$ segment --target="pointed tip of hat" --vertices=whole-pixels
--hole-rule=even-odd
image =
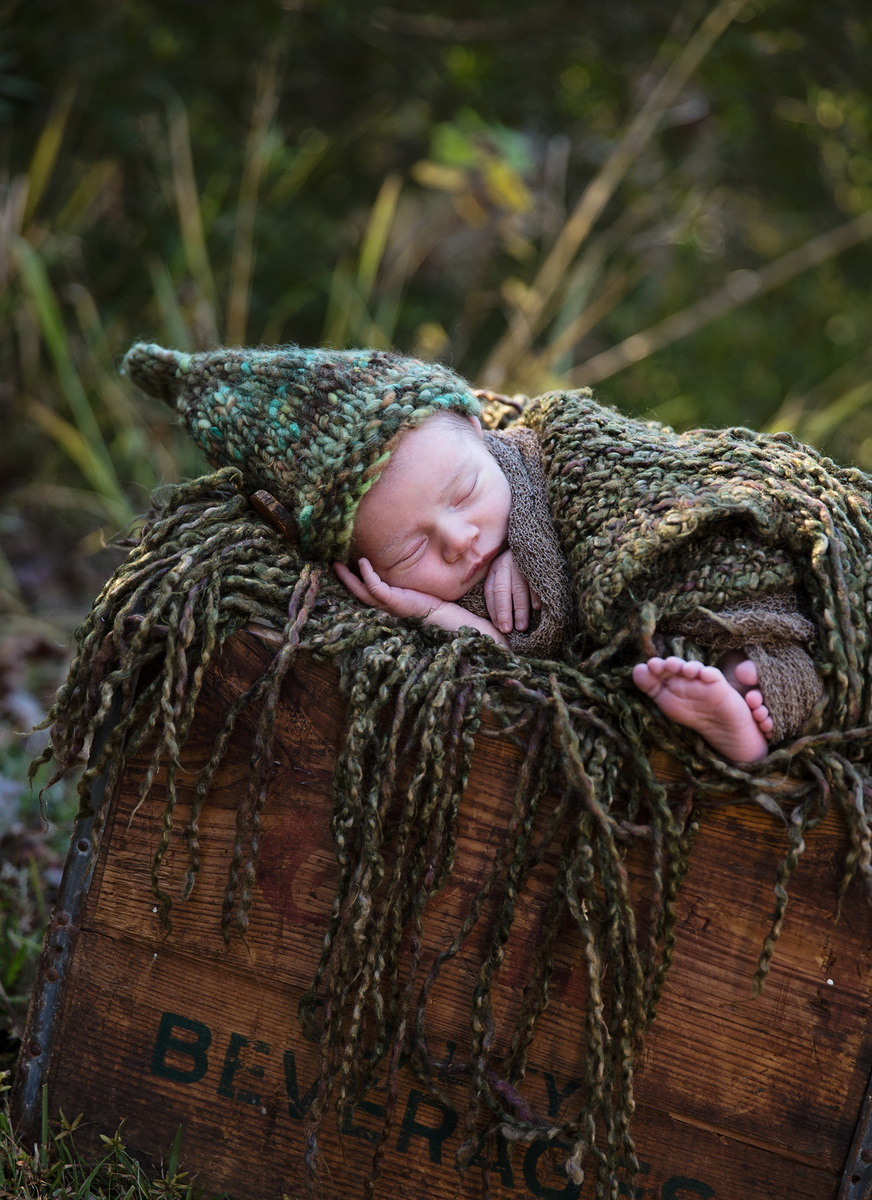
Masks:
[[[133,345],[124,358],[120,372],[129,378],[140,390],[165,402],[174,407],[178,396],[185,384],[184,373],[191,356],[185,353],[165,348],[153,343],[140,342]]]

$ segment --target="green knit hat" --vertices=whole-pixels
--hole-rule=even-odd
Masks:
[[[284,347],[269,349],[224,349],[192,355],[140,342],[128,351],[121,369],[140,389],[175,406],[212,466],[239,466],[248,490],[267,489],[293,516],[302,550],[311,557],[328,561],[346,559],[358,503],[381,473],[400,435],[439,411],[452,410],[465,415],[479,415],[480,405],[467,382],[445,367],[377,350],[338,351]]]

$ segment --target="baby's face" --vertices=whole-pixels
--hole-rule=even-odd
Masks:
[[[508,482],[482,439],[480,424],[474,418],[461,422],[438,414],[404,436],[392,453],[387,469],[359,503],[355,521],[354,544],[358,556],[367,558],[378,575],[391,586],[409,588],[450,602],[459,598],[485,577],[493,559],[507,547],[511,495]]]

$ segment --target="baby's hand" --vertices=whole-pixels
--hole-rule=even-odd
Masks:
[[[542,605],[538,595],[531,589],[515,563],[511,550],[507,550],[496,558],[490,567],[484,583],[484,596],[489,615],[496,628],[506,634],[514,628],[522,632],[528,628],[531,608],[537,611]]]
[[[358,578],[348,567],[340,563],[334,563],[334,569],[340,580],[357,599],[370,606],[399,617],[426,618],[443,603],[439,598],[416,590],[393,587],[380,578],[366,558],[361,558],[358,563],[362,578]]]
[[[454,603],[442,601],[437,597],[415,590],[392,587],[379,578],[367,559],[361,559],[359,565],[363,580],[359,579],[344,564],[334,563],[334,569],[341,582],[363,603],[396,616],[421,618],[425,624],[436,625],[448,631],[457,631],[464,627],[472,627],[492,638],[500,645],[507,647],[508,643],[502,634],[490,621],[471,613]]]

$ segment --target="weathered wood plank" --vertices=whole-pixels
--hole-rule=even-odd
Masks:
[[[255,901],[246,938],[224,946],[217,920],[233,843],[237,800],[248,775],[252,714],[245,715],[201,820],[201,867],[192,897],[175,907],[169,936],[158,921],[148,882],[163,810],[158,798],[136,809],[143,759],[131,765],[114,805],[57,1015],[48,1079],[51,1108],[87,1114],[93,1132],[112,1132],[122,1117],[131,1146],[150,1156],[166,1153],[180,1122],[185,1128],[182,1158],[202,1182],[244,1200],[301,1195],[302,1126],[317,1068],[316,1048],[300,1037],[295,1009],[313,974],[337,876],[329,829],[333,761],[343,725],[334,674],[308,660],[291,673],[277,724],[277,772],[266,804]],[[872,1066],[872,913],[854,884],[836,921],[835,900],[845,836],[834,813],[808,839],[808,848],[793,878],[787,918],[763,995],[753,999],[751,981],[773,904],[772,883],[786,840],[767,815],[734,807],[706,814],[678,906],[679,933],[676,957],[637,1077],[638,1110],[634,1130],[643,1166],[635,1194],[643,1200],[790,1196],[794,1200],[834,1199]],[[447,944],[490,864],[508,820],[518,754],[506,741],[480,736],[460,820],[457,863],[450,885],[432,902],[424,933],[425,962]],[[453,1164],[465,1107],[463,1087],[453,1092],[454,1111],[436,1107],[405,1075],[379,1194],[476,1197],[481,1185],[476,1170],[460,1181]],[[579,936],[568,927],[559,947],[550,1001],[530,1053],[529,1092],[534,1103],[553,1116],[581,1068],[586,984]],[[256,637],[236,637],[207,682],[184,764],[175,827],[183,831],[189,819],[192,788],[228,699],[260,673],[268,655]],[[428,1027],[434,1048],[461,1056],[469,1043],[469,1002],[488,929],[486,915],[463,954],[448,964],[430,999]],[[528,972],[554,866],[552,854],[534,872],[524,892],[494,1001],[501,1031],[511,1026]],[[358,1196],[369,1165],[382,1097],[378,1087],[341,1134],[328,1126],[322,1136],[328,1196]],[[579,1192],[536,1145],[497,1157],[490,1180],[494,1196],[592,1197],[588,1184]],[[185,838],[175,838],[160,880],[177,897],[186,867]],[[633,853],[628,862],[637,892],[645,885],[645,852]]]
[[[837,921],[835,898],[840,876],[841,824],[832,813],[818,834],[810,833],[806,852],[792,880],[788,914],[763,995],[753,1000],[750,985],[754,961],[766,929],[774,897],[769,894],[779,851],[766,822],[752,814],[734,811],[712,815],[705,830],[705,849],[694,855],[680,904],[681,950],[667,984],[664,1008],[652,1032],[647,1053],[657,1056],[657,1047],[668,1040],[675,1069],[657,1079],[658,1099],[670,1105],[680,1103],[702,1121],[728,1122],[730,1130],[753,1133],[761,1112],[779,1124],[779,1144],[821,1154],[833,1170],[840,1168],[859,1111],[870,1069],[869,1011],[871,952],[869,909],[857,885],[850,890]],[[716,1047],[723,1068],[705,1089],[693,1088],[693,1076],[682,1071],[682,1064],[694,1060],[693,1043]]]
[[[273,987],[268,975],[227,971],[214,963],[195,971],[170,950],[143,956],[141,944],[98,938],[91,944],[89,972],[74,979],[74,1001],[67,1010],[65,1050],[50,1080],[50,1097],[68,1113],[83,1111],[97,1121],[92,1131],[112,1133],[116,1119],[125,1114],[127,1145],[146,1154],[166,1153],[180,1122],[184,1127],[183,1156],[185,1164],[213,1187],[224,1187],[241,1200],[280,1200],[283,1191],[295,1200],[303,1195],[300,1184],[304,1118],[316,1070],[315,1047],[288,1039],[294,1023],[294,995]],[[789,1197],[793,1200],[825,1200],[836,1195],[837,1179],[810,1155],[774,1153],[763,1126],[756,1141],[733,1139],[718,1128],[710,1128],[640,1105],[635,1129],[643,1171],[637,1181],[637,1197]],[[463,1110],[462,1090],[456,1092],[457,1110],[444,1112],[407,1080],[384,1171],[384,1196],[401,1187],[400,1195],[471,1200],[481,1192],[478,1172],[471,1171],[462,1187],[452,1164]],[[322,1135],[327,1196],[358,1197],[379,1124],[378,1110],[385,1097],[378,1087],[339,1137],[329,1126]],[[578,1196],[539,1146],[498,1156],[492,1187],[496,1196]],[[539,1101],[555,1109],[572,1078],[559,1066],[534,1059],[531,1072]],[[99,1046],[99,1055],[85,1052],[89,1044]]]

